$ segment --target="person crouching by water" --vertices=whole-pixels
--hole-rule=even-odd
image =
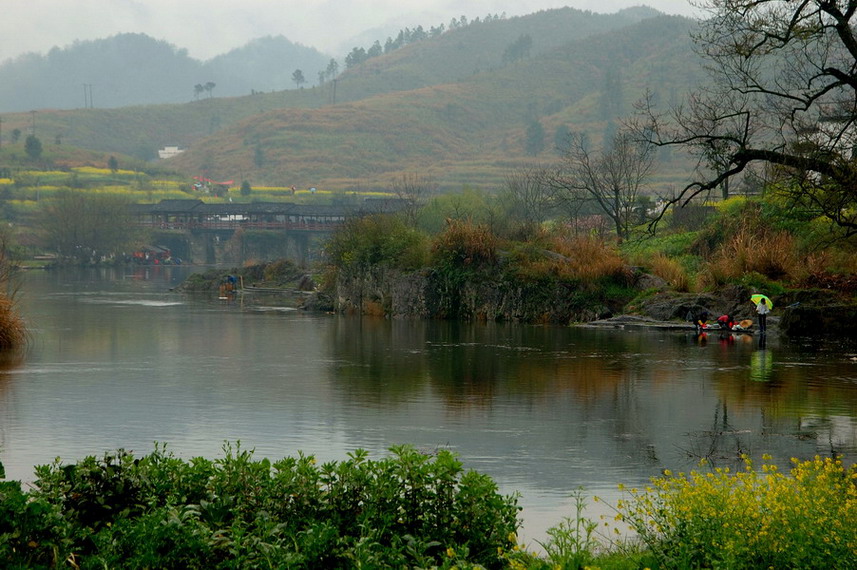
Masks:
[[[756,306],[756,311],[758,316],[759,322],[760,333],[766,333],[766,319],[767,315],[770,311],[770,308],[767,303],[766,299],[762,298]]]
[[[707,322],[709,318],[709,313],[703,310],[699,313],[695,314],[690,310],[687,315],[687,320],[693,322],[697,334],[701,334],[706,327],[707,329]]]
[[[734,321],[731,315],[725,314],[720,316],[717,320],[719,325],[722,330],[731,330],[734,325]]]

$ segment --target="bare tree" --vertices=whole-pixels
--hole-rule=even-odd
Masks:
[[[415,225],[417,221],[418,210],[425,204],[430,196],[436,192],[437,184],[433,177],[414,173],[405,173],[393,182],[390,189],[397,197],[401,203],[402,207],[401,212],[410,224]]]
[[[686,203],[696,195],[717,189],[755,164],[770,165],[789,176],[789,184],[783,186],[793,204],[815,215],[824,216],[844,230],[845,235],[857,235],[857,163],[853,154],[857,135],[857,1],[804,0],[705,0],[702,7],[709,13],[694,36],[696,50],[704,59],[712,81],[685,103],[665,111],[657,109],[650,98],[643,103],[635,128],[656,145],[684,145],[698,159],[695,177],[667,204]]]
[[[645,142],[641,142],[628,130],[620,130],[598,151],[592,150],[581,135],[572,135],[560,165],[555,171],[546,173],[546,182],[554,191],[559,200],[578,205],[586,201],[593,201],[601,212],[610,218],[620,241],[628,239],[638,218],[636,210],[642,189],[652,170],[654,159],[653,147]]]
[[[537,165],[528,165],[516,169],[506,175],[504,181],[504,185],[501,197],[508,218],[517,221],[530,228],[537,226],[546,220],[553,206],[552,191],[544,176],[545,169]]]

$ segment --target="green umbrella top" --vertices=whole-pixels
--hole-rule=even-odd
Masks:
[[[770,310],[773,310],[773,304],[771,300],[766,295],[762,294],[751,294],[751,300],[754,304],[759,305],[760,301],[764,299]]]

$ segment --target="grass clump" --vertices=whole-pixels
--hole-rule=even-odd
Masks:
[[[786,232],[754,231],[744,228],[735,234],[716,251],[708,265],[708,271],[715,283],[733,282],[746,273],[757,273],[773,280],[785,280],[792,281],[801,279],[807,272],[806,259],[797,252],[794,238]]]
[[[574,285],[587,284],[628,283],[630,276],[629,269],[616,247],[609,243],[596,237],[557,233],[541,235],[537,241],[531,242],[515,243],[510,256],[512,268],[517,277],[535,281],[542,280],[552,280]]]
[[[24,321],[16,309],[12,300],[4,296],[0,296],[0,352],[15,351],[21,349],[26,343],[28,335],[26,326]]]
[[[680,262],[661,253],[657,253],[652,256],[648,263],[648,267],[653,274],[661,278],[677,291],[686,292],[690,291],[693,287],[693,283],[689,275]]]
[[[551,240],[552,249],[564,257],[563,261],[569,279],[587,282],[594,282],[606,279],[614,279],[620,281],[627,281],[629,277],[629,270],[617,247],[603,240],[590,236],[571,235],[567,236],[560,234]]]
[[[498,239],[487,226],[480,224],[475,224],[469,221],[450,220],[444,230],[434,238],[431,250],[431,261],[433,266],[443,270],[466,269],[468,273],[485,270],[489,271],[496,267],[498,259],[497,255]]]

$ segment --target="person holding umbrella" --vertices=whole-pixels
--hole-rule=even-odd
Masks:
[[[760,331],[762,334],[766,333],[766,319],[767,315],[773,308],[772,304],[769,298],[764,295],[759,294],[751,295],[751,301],[755,304],[757,315],[758,313]]]

